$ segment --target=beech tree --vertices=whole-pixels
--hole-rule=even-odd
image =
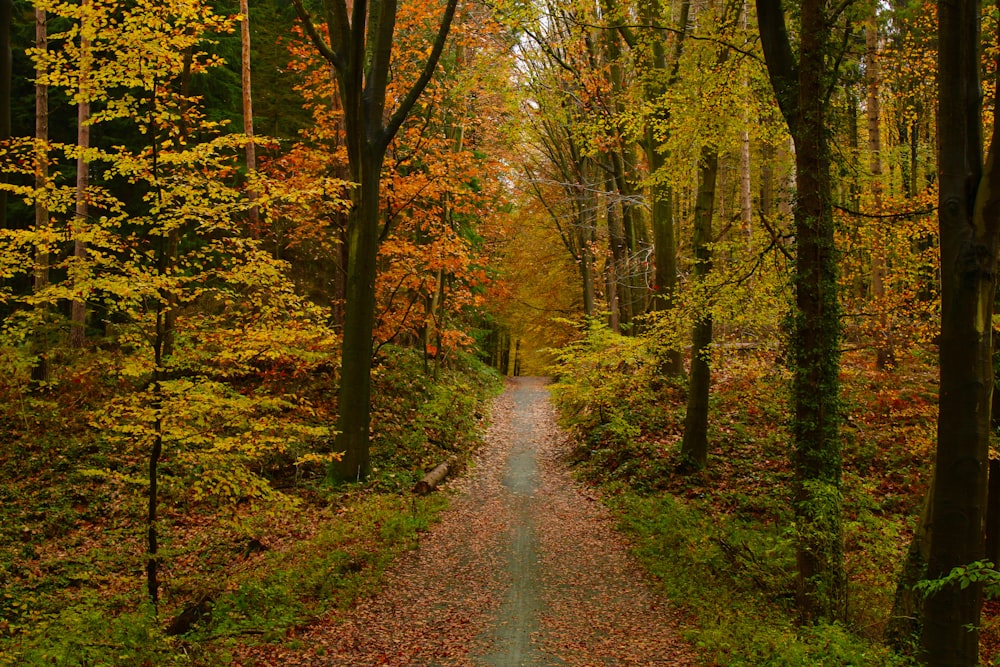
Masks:
[[[927,577],[934,580],[984,558],[988,483],[991,397],[993,389],[992,326],[1000,232],[1000,167],[997,163],[1000,135],[995,119],[988,157],[983,164],[980,21],[981,8],[978,0],[939,1],[938,6],[938,158],[941,279],[940,392],[936,457],[930,513],[932,530]],[[982,603],[982,584],[952,582],[927,597],[922,635],[923,659],[930,665],[974,666],[979,658],[979,620]]]
[[[248,137],[245,148],[247,174],[252,178],[257,168],[256,149],[254,142],[254,125],[252,96],[251,73],[250,17],[248,0],[240,0],[241,28],[241,85],[244,134]],[[250,220],[253,231],[256,234],[259,223],[259,208],[255,206],[250,209]],[[251,189],[250,195],[252,199],[256,199],[256,193]]]
[[[781,111],[795,143],[797,193],[794,217],[796,251],[794,324],[791,338],[793,375],[793,460],[796,476],[794,505],[797,527],[798,605],[805,620],[834,619],[843,616],[846,584],[843,566],[843,539],[841,487],[841,448],[838,434],[840,330],[837,275],[832,204],[827,116],[836,64],[831,45],[835,11],[825,0],[802,0],[796,55],[793,51],[781,0],[757,0],[758,21],[767,69]]]
[[[0,141],[9,139],[11,135],[12,74],[11,26],[13,9],[13,0],[0,0]],[[7,197],[5,193],[0,193],[0,229],[7,227]]]
[[[351,204],[347,232],[347,280],[343,335],[337,447],[344,452],[343,459],[330,469],[334,479],[359,480],[367,477],[370,467],[369,437],[372,352],[378,248],[381,234],[380,195],[382,168],[388,146],[430,80],[440,58],[456,10],[457,0],[447,0],[439,27],[420,75],[386,118],[388,85],[398,6],[397,0],[356,0],[351,8],[346,0],[325,0],[323,4],[329,41],[321,35],[300,0],[293,1],[307,32],[319,51],[336,71],[339,95],[343,108],[351,187]]]

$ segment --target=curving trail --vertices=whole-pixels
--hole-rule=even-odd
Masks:
[[[340,617],[332,617],[310,630],[308,652],[273,654],[266,664],[358,667],[369,665],[445,667],[456,666],[534,667],[628,665],[695,666],[694,652],[679,638],[677,615],[666,600],[651,590],[604,507],[579,489],[560,460],[566,441],[558,429],[543,378],[515,378],[495,404],[492,424],[483,448],[467,476],[450,484],[460,491],[453,504],[412,553],[405,555],[389,574],[384,592]]]

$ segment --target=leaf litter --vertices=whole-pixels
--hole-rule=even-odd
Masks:
[[[361,666],[366,665],[442,667],[494,665],[505,667],[637,665],[685,666],[698,664],[693,650],[680,636],[681,619],[679,611],[654,590],[649,579],[629,554],[628,542],[615,528],[613,515],[573,480],[564,461],[571,444],[559,429],[543,378],[514,378],[494,405],[493,422],[469,473],[444,485],[455,496],[451,507],[422,539],[418,548],[402,556],[387,574],[381,593],[346,610],[333,612],[284,645],[246,647],[234,664],[246,665]]]

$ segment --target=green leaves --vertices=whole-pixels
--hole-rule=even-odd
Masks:
[[[920,581],[913,587],[927,597],[934,595],[948,587],[957,585],[959,589],[966,590],[970,585],[983,584],[985,596],[993,598],[1000,596],[1000,572],[990,560],[982,560],[953,568],[947,575],[938,579]]]

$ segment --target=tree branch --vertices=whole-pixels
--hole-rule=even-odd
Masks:
[[[614,30],[618,31],[629,46],[634,48],[633,42],[635,38],[634,34],[626,38],[622,30],[634,30],[647,29],[674,33],[686,39],[714,43],[741,54],[759,62],[763,62],[759,55],[742,47],[722,39],[710,36],[698,35],[680,28],[653,23],[608,24],[600,25],[573,20],[579,27]]]
[[[899,213],[875,214],[866,213],[850,209],[833,203],[832,208],[854,217],[873,219],[896,219],[905,218],[916,215],[927,215],[933,213],[937,210],[937,206],[931,206],[927,208]]]
[[[336,70],[342,75],[344,70],[344,62],[342,58],[319,34],[314,25],[311,17],[303,6],[301,0],[292,0],[295,9],[300,19],[307,34],[322,56],[333,65]]]
[[[397,10],[397,0],[367,0],[370,4],[367,40],[368,54],[368,70],[365,77],[365,97],[368,101],[367,106],[368,123],[380,129],[385,106],[392,52]],[[360,37],[360,26],[352,26],[356,33],[356,39]],[[392,139],[390,135],[385,145]]]
[[[379,144],[384,147],[398,131],[407,115],[428,84],[439,61],[453,20],[457,5],[457,0],[448,0],[440,28],[433,44],[431,53],[418,80],[409,91],[386,125]]]
[[[798,65],[793,54],[785,22],[784,11],[780,0],[756,0],[759,30],[768,74],[780,108],[793,137],[796,135],[798,123]]]

